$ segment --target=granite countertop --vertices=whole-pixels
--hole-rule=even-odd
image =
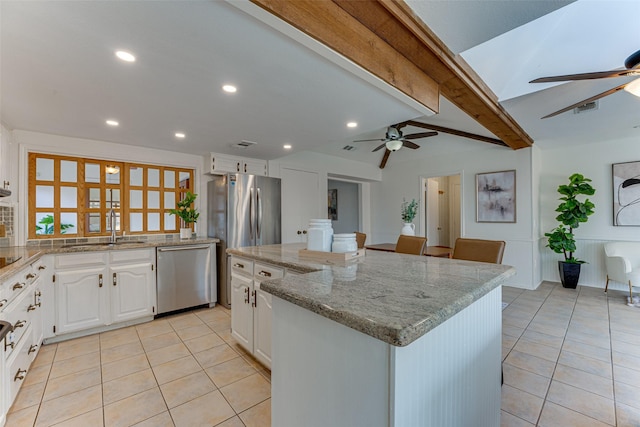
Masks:
[[[405,346],[427,333],[500,285],[509,277],[515,274],[515,269],[509,266],[474,262],[434,257],[409,255],[368,250],[365,257],[346,262],[330,263],[319,263],[298,258],[298,250],[304,248],[304,244],[287,244],[231,249],[226,250],[230,254],[269,263],[306,273],[262,282],[261,289],[278,297],[356,330],[395,346]]]
[[[21,257],[18,261],[0,268],[0,282],[1,282],[31,263],[35,262],[41,257],[48,254],[57,254],[78,253],[96,251],[129,250],[134,249],[197,244],[206,244],[219,242],[218,238],[196,237],[191,239],[169,240],[122,240],[117,243],[112,245],[107,242],[88,242],[62,243],[49,246],[0,247],[0,257],[5,257],[12,258]]]

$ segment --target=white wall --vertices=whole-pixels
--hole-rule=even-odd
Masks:
[[[16,244],[21,245],[25,244],[27,233],[27,221],[28,157],[28,152],[36,152],[90,158],[142,163],[191,168],[195,170],[195,188],[199,196],[195,203],[196,207],[202,212],[206,205],[206,180],[203,175],[205,158],[200,156],[101,141],[83,139],[19,130],[12,131],[13,143],[19,148],[12,151],[14,165],[17,165],[18,175],[17,185],[12,185],[12,198],[18,202],[18,209],[15,220],[18,233]],[[206,235],[206,214],[200,216],[196,228],[197,234]]]
[[[557,226],[555,208],[559,205],[557,187],[568,182],[568,177],[574,173],[580,173],[591,179],[596,192],[590,199],[595,205],[595,213],[575,231],[578,249],[575,256],[588,262],[581,268],[580,284],[604,288],[606,277],[604,262],[603,243],[617,240],[640,241],[640,227],[629,227],[613,226],[613,197],[612,164],[634,161],[640,161],[640,152],[637,138],[608,141],[584,146],[541,150],[540,183],[540,221],[541,235],[540,243],[542,263],[542,280],[560,281],[557,271],[557,261],[563,258],[545,247],[546,241],[543,234]],[[628,286],[614,284],[609,286],[619,289],[628,289]]]
[[[403,200],[420,199],[421,187],[421,177],[443,176],[461,173],[462,199],[462,214],[461,225],[463,237],[482,238],[507,241],[503,263],[514,266],[518,273],[508,281],[510,285],[533,289],[538,285],[535,260],[538,252],[538,231],[534,228],[533,209],[534,188],[532,180],[533,149],[523,149],[515,151],[505,148],[480,145],[477,150],[460,153],[439,155],[403,162],[390,162],[384,170],[382,182],[371,184],[372,237],[370,243],[396,242],[401,228],[400,206]],[[516,199],[517,223],[476,223],[476,174],[481,173],[507,170],[516,169]],[[416,218],[416,235],[424,235],[424,231],[419,225],[424,223],[421,218]],[[419,209],[419,216],[424,215],[424,209]]]

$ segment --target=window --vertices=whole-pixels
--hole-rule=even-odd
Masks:
[[[105,236],[111,234],[112,214],[114,227],[117,232],[125,231],[130,234],[174,233],[180,228],[179,218],[169,214],[169,210],[175,208],[177,200],[182,200],[187,191],[192,191],[194,170],[161,166],[69,157],[34,153],[29,153],[29,239],[45,238]]]

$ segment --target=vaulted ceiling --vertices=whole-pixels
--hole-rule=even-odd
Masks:
[[[375,163],[378,157],[365,143],[352,153],[340,150],[348,141],[373,135],[382,136],[387,125],[413,119],[498,138],[515,148],[529,146],[533,140],[547,146],[569,140],[637,135],[639,97],[620,93],[601,100],[599,110],[581,115],[566,114],[553,119],[539,120],[551,108],[566,106],[613,82],[600,81],[545,85],[535,89],[527,81],[542,75],[603,70],[620,67],[626,55],[640,48],[638,28],[632,18],[640,14],[640,2],[616,1],[430,1],[420,0],[373,2],[331,1],[290,2],[257,0],[261,7],[247,1],[85,2],[0,2],[0,121],[12,128],[200,154],[212,151],[271,159],[287,154],[281,145],[291,143],[294,151],[312,150]],[[283,15],[282,6],[287,3],[311,7],[339,8],[340,19],[359,24],[339,27],[333,20],[316,22],[317,35],[311,34],[314,21],[306,16],[308,27],[293,23],[302,33],[263,9]],[[480,143],[447,134],[425,140],[426,151],[466,150]],[[337,55],[324,44],[350,46],[330,34],[343,28],[359,49]],[[365,50],[366,42],[378,49],[396,50],[395,61],[386,56],[377,64]],[[113,56],[116,49],[130,50],[138,57],[134,64],[124,64]],[[243,139],[259,143],[244,152],[232,147]],[[238,85],[238,93],[229,96],[220,89],[225,82]],[[121,124],[115,129],[104,125],[106,119],[117,118]],[[173,136],[178,130],[187,134],[182,141]],[[345,127],[348,121],[359,122],[356,129]],[[322,45],[307,35],[323,38]]]

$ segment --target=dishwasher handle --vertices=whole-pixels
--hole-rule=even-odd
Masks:
[[[203,245],[201,246],[195,246],[175,247],[162,247],[158,248],[159,253],[160,252],[180,251],[189,250],[204,249],[208,249],[211,247],[208,245]]]

